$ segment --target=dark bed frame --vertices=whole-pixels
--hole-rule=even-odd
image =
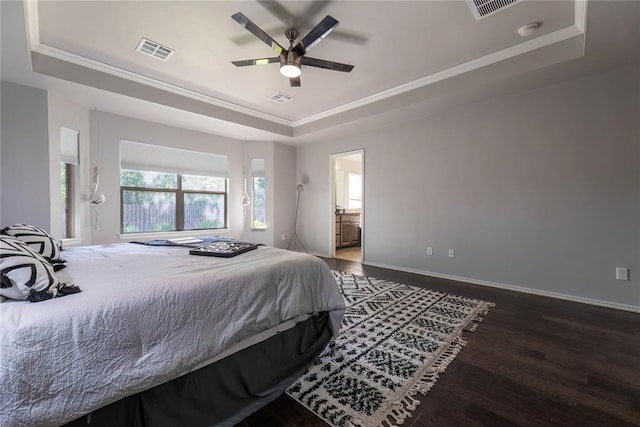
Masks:
[[[69,427],[91,426],[96,427],[115,427],[226,426],[233,426],[283,393],[304,371],[322,351],[333,337],[328,313],[324,312],[297,324],[292,328],[202,368],[168,382],[119,400],[65,425]]]

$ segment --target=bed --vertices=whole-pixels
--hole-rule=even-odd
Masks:
[[[172,246],[149,246],[127,243],[73,248],[62,252],[68,266],[56,273],[64,281],[75,283],[81,289],[80,293],[36,303],[7,300],[0,305],[1,350],[0,393],[0,426],[92,425],[99,426],[233,425],[283,392],[304,370],[338,332],[345,305],[332,273],[324,262],[313,256],[264,246],[231,258],[189,255],[189,248]]]

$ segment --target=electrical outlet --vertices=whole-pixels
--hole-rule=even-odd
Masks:
[[[427,247],[427,254],[428,256],[432,256],[433,254],[433,248],[431,247]]]
[[[281,234],[281,240],[284,241],[286,240],[286,234]]]
[[[455,250],[451,249],[449,249],[448,253],[448,257],[450,258],[454,258],[455,256]]]
[[[616,268],[616,279],[619,280],[628,281],[629,279],[629,273],[628,268],[621,267],[617,267],[619,268]]]

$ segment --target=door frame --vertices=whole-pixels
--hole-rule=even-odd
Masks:
[[[360,219],[361,229],[360,263],[363,264],[365,257],[365,170],[365,148],[347,151],[331,154],[329,163],[330,167],[329,173],[330,177],[330,202],[329,207],[330,241],[329,254],[331,258],[336,258],[336,228],[335,213],[336,199],[335,195],[336,177],[336,159],[356,154],[360,154],[361,160],[362,190],[361,200],[362,204],[361,215]]]

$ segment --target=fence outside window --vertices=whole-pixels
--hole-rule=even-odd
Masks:
[[[121,233],[180,230],[215,229],[226,228],[227,178],[148,172],[143,171],[121,170]]]

